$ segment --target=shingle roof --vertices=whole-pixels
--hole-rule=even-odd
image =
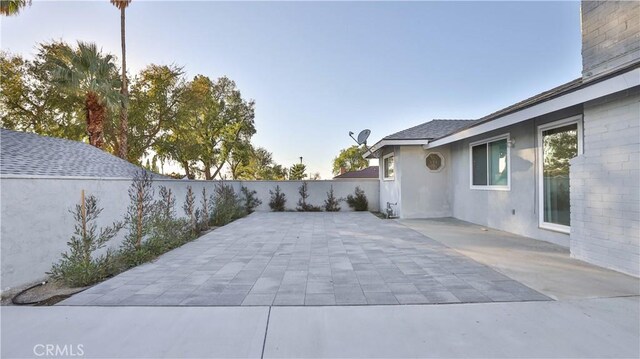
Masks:
[[[435,119],[428,122],[403,130],[383,138],[383,140],[422,140],[424,139],[429,140],[445,136],[462,128],[473,124],[476,120],[452,119]]]
[[[66,176],[91,177],[119,177],[132,178],[141,168],[110,154],[85,143],[63,139],[4,129],[0,129],[0,174],[7,175]]]
[[[340,175],[334,177],[334,179],[360,178],[375,178],[375,179],[379,178],[379,166],[370,166],[362,170],[346,172]]]
[[[640,67],[640,60],[636,60],[628,65],[597,77],[593,77],[586,80],[581,77],[568,82],[546,91],[540,93],[490,114],[483,117],[468,126],[473,127],[486,122],[492,121],[501,117],[533,106],[567,94],[619,75],[632,69]],[[462,130],[464,128],[460,128],[450,133],[437,137],[438,139]]]

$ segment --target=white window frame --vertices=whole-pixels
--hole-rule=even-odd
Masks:
[[[395,180],[395,175],[396,171],[395,167],[396,163],[395,158],[395,152],[390,152],[392,153],[387,154],[382,157],[382,176],[383,180],[387,181],[391,181]],[[388,157],[393,157],[393,176],[388,177],[387,178],[385,174],[386,170],[386,166],[385,162]]]
[[[469,177],[470,189],[477,190],[487,190],[506,191],[510,191],[511,179],[511,156],[510,133],[500,135],[474,142],[469,144]],[[506,139],[507,143],[507,185],[489,185],[489,176],[490,174],[488,170],[489,166],[488,162],[489,160],[489,154],[487,150],[487,185],[473,185],[473,153],[472,149],[476,146]]]
[[[544,181],[543,174],[543,131],[572,124],[577,124],[578,150],[577,156],[580,156],[583,152],[583,126],[582,115],[578,115],[541,125],[537,129],[537,160],[538,182],[537,186],[538,196],[539,228],[563,233],[570,234],[570,226],[567,226],[554,223],[544,222],[544,196],[543,185]]]

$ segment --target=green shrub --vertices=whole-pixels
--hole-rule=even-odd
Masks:
[[[117,264],[120,270],[124,270],[141,264],[153,258],[153,256],[144,244],[152,228],[152,220],[155,210],[154,193],[152,180],[152,176],[146,171],[140,171],[134,177],[131,185],[128,191],[130,201],[124,221],[125,225],[128,230],[122,243],[119,251]]]
[[[262,204],[262,201],[255,197],[257,193],[255,190],[251,191],[246,187],[241,186],[241,192],[243,196],[243,205],[248,215],[254,212],[256,208]]]
[[[119,223],[115,223],[109,227],[98,229],[95,222],[103,209],[98,207],[98,200],[93,196],[87,196],[81,204],[76,205],[74,210],[70,210],[76,223],[74,227],[74,234],[68,242],[69,251],[62,254],[62,259],[51,267],[50,276],[72,287],[80,287],[90,285],[98,282],[113,274],[112,259],[113,254],[111,250],[107,250],[105,254],[95,256],[95,252],[105,247],[107,242],[113,238],[123,226]]]
[[[277,185],[275,189],[275,192],[270,190],[269,192],[271,196],[270,199],[269,206],[273,212],[281,212],[285,211],[286,198],[285,194],[281,192],[279,185]]]
[[[202,219],[199,225],[199,230],[201,231],[205,231],[209,229],[210,222],[212,221],[211,216],[209,212],[209,204],[210,206],[207,196],[206,189],[204,186],[202,190],[201,209]]]
[[[154,194],[151,175],[145,171],[139,171],[134,177],[128,191],[130,201],[124,221],[128,231],[123,242],[122,247],[123,251],[132,251],[141,248],[142,243],[146,236],[149,232],[151,223],[150,221],[154,208],[153,209],[154,201],[153,200]]]
[[[299,189],[300,198],[298,201],[298,205],[296,210],[300,212],[317,212],[322,210],[321,207],[312,205],[307,203],[306,201],[309,196],[308,191],[308,186],[307,182],[303,182]]]
[[[243,207],[240,199],[234,191],[233,187],[221,183],[215,187],[215,197],[212,201],[213,206],[212,209],[212,223],[217,226],[222,226],[227,224],[236,219],[243,217],[246,213],[245,209]]]
[[[329,192],[327,192],[327,198],[324,202],[324,207],[325,211],[330,212],[337,212],[341,210],[339,203],[343,199],[337,198],[335,197],[334,193],[333,186],[331,186]]]
[[[356,185],[355,191],[355,195],[348,195],[346,201],[349,206],[356,211],[368,211],[368,201],[366,197],[365,192]]]
[[[182,245],[193,239],[189,221],[185,219],[177,219],[175,215],[175,198],[172,194],[171,190],[161,185],[159,192],[160,198],[154,203],[155,209],[152,221],[152,228],[149,237],[145,243],[152,255],[157,256]]]
[[[191,186],[187,186],[187,192],[185,198],[185,202],[183,205],[183,209],[187,217],[190,227],[192,235],[197,235],[198,233],[200,218],[200,210],[195,207],[195,196]]]

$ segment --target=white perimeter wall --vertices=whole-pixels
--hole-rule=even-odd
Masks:
[[[106,226],[114,222],[122,220],[129,202],[127,191],[131,183],[130,179],[14,177],[4,176],[0,179],[0,221],[1,279],[0,288],[5,291],[15,287],[43,279],[53,263],[59,259],[61,253],[67,250],[66,243],[73,233],[74,220],[68,211],[80,202],[81,190],[85,190],[86,195],[96,195],[103,211],[98,220],[98,226]],[[321,206],[331,185],[337,197],[344,197],[354,192],[356,185],[364,190],[369,202],[369,210],[374,211],[379,210],[379,181],[375,179],[363,180],[308,181],[309,194],[308,203]],[[287,199],[286,208],[294,211],[299,198],[298,189],[303,181],[224,181],[238,192],[241,185],[257,192],[257,197],[263,202],[257,211],[269,211],[268,203],[270,196],[269,191],[279,185]],[[182,208],[188,185],[192,187],[199,205],[202,195],[202,189],[206,187],[207,195],[212,195],[216,182],[210,181],[170,180],[155,180],[154,185],[157,194],[158,186],[165,186],[171,189],[176,199],[176,214],[184,216]],[[124,236],[124,230],[112,241],[110,246],[117,247]],[[343,212],[351,210],[346,203],[342,201],[341,205]]]

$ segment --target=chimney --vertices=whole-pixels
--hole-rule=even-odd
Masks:
[[[341,175],[347,172],[346,168],[342,166],[340,168],[340,172],[339,174]]]
[[[591,77],[613,71],[639,59],[640,59],[640,2],[636,1],[581,1],[582,46],[583,80]]]

